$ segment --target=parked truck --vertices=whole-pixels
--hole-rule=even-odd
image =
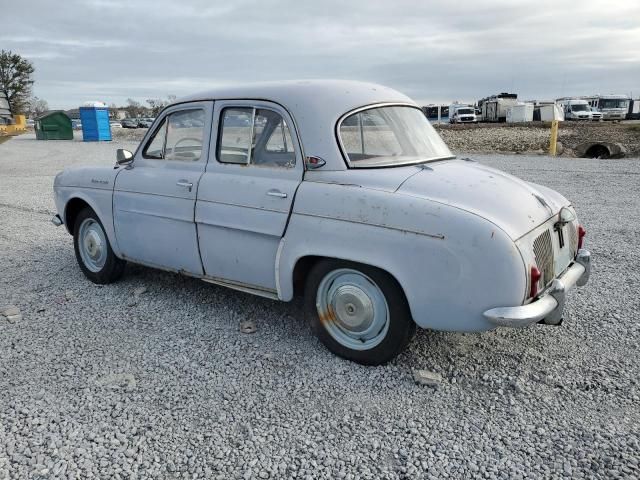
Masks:
[[[486,97],[478,101],[478,106],[481,111],[481,120],[485,122],[506,122],[507,112],[509,108],[517,104],[517,94],[503,92],[499,94]]]
[[[580,98],[568,97],[564,97],[556,100],[556,103],[562,107],[564,114],[565,120],[592,121],[598,121],[602,119],[602,113],[597,111],[592,108],[588,101]]]
[[[453,124],[454,123],[477,123],[478,119],[475,112],[475,107],[471,105],[459,103],[454,103],[449,106],[449,122]]]

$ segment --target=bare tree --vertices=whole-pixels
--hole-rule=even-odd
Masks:
[[[10,51],[1,50],[0,53],[0,89],[5,93],[8,100],[11,111],[15,114],[26,112],[29,106],[29,98],[31,94],[31,88],[34,82],[33,78],[33,74],[35,70],[31,62],[17,54]]]
[[[48,102],[47,101],[36,96],[34,96],[29,99],[28,108],[26,112],[30,118],[34,118],[49,110]]]
[[[167,104],[167,102],[161,99],[157,99],[151,98],[146,100],[147,105],[148,104],[152,114],[155,118],[158,114]]]
[[[127,98],[127,105],[125,108],[129,117],[134,118],[140,116],[144,109],[140,103],[131,98]]]

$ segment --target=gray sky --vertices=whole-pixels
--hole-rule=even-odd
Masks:
[[[499,91],[517,92],[521,99],[550,99],[560,96],[599,93],[632,93],[640,97],[640,3],[636,0],[536,0],[415,1],[395,0],[341,1],[265,0],[259,1],[137,0],[3,1],[0,20],[0,48],[10,49],[31,59],[36,66],[35,94],[47,100],[51,108],[71,108],[91,99],[124,104],[129,96],[139,100],[173,94],[180,96],[222,84],[268,80],[310,78],[339,78],[372,81],[393,87],[422,102],[472,101]]]

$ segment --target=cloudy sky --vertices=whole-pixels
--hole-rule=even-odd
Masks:
[[[468,1],[344,0],[265,0],[257,1],[235,0],[61,0],[2,1],[0,24],[0,48],[12,50],[32,60],[36,68],[35,94],[47,100],[51,108],[70,108],[90,99],[124,104],[129,96],[138,100],[175,94],[179,96],[222,84],[267,80],[313,78],[340,78],[366,80],[391,86],[424,103],[474,100],[499,91],[518,92],[520,99],[550,99],[558,96],[600,93],[631,93],[640,97],[640,3],[636,0],[472,0]]]

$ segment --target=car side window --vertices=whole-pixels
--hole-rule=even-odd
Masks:
[[[153,135],[143,151],[143,157],[147,159],[157,159],[159,160],[164,159],[164,148],[166,135],[167,119],[165,118],[160,125],[155,131]]]
[[[224,163],[245,164],[249,164],[250,152],[250,148],[252,144],[252,132],[253,108],[225,108],[222,113],[221,131],[218,144],[218,157],[219,161]]]
[[[204,130],[204,109],[190,109],[171,113],[165,117],[143,150],[143,158],[150,159],[180,161],[197,161],[201,159]]]
[[[342,123],[340,127],[340,133],[342,142],[346,152],[350,158],[367,158],[371,156],[395,156],[402,155],[402,148],[382,109],[371,109],[371,110],[360,112],[347,117]]]
[[[295,152],[291,132],[285,120],[278,112],[268,109],[261,109],[249,107],[230,107],[223,110],[221,116],[221,123],[218,147],[218,160],[223,163],[249,164],[262,166],[290,168],[295,166]]]
[[[203,144],[204,124],[204,111],[201,109],[192,109],[171,113],[168,118],[168,122],[165,146],[165,159],[176,161],[198,161],[201,157]]]

